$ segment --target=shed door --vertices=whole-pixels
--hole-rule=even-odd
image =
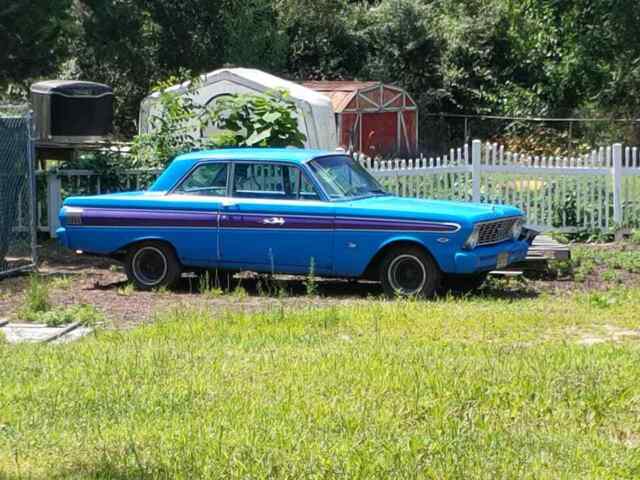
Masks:
[[[369,156],[382,155],[396,152],[398,149],[397,141],[398,137],[398,117],[396,112],[367,113],[362,113],[362,152]]]

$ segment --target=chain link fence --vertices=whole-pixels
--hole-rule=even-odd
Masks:
[[[3,105],[0,109],[0,277],[19,271],[33,268],[36,263],[35,176],[35,154],[32,115],[23,108],[18,107],[8,108]]]

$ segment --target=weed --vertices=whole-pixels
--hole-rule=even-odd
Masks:
[[[636,229],[635,231],[634,229],[629,238],[629,240],[630,242],[635,245],[640,245],[640,229]]]
[[[199,276],[199,293],[204,296],[208,298],[215,298],[219,297],[224,293],[222,288],[220,284],[222,283],[218,277],[217,272],[216,273],[215,278],[211,278],[211,273],[207,270],[205,273]]]
[[[62,276],[57,276],[53,278],[50,282],[50,287],[55,289],[66,290],[70,290],[73,284],[73,280],[72,276],[68,275],[60,275]]]
[[[602,279],[607,282],[617,282],[619,278],[618,274],[615,270],[609,269],[602,273]]]
[[[602,293],[596,292],[588,295],[587,299],[589,304],[595,307],[600,308],[608,308],[613,306],[618,303],[618,298],[615,296],[608,293]]]
[[[317,295],[318,288],[316,279],[315,274],[315,262],[314,257],[311,257],[310,260],[309,270],[304,282],[305,287],[307,295],[312,296]]]
[[[574,275],[574,263],[570,260],[553,260],[548,262],[548,270],[551,275],[556,278],[572,278]]]
[[[248,295],[248,293],[244,287],[242,285],[240,280],[232,292],[232,296],[240,300],[246,298]]]
[[[135,291],[134,286],[132,283],[128,282],[123,286],[118,288],[117,293],[119,296],[123,296],[127,297],[131,296],[134,292]]]
[[[37,274],[32,274],[29,279],[29,283],[25,293],[25,301],[19,312],[19,316],[26,319],[32,316],[48,311],[50,308],[49,287],[47,283],[40,278]]]
[[[82,325],[88,326],[92,326],[103,319],[103,315],[92,306],[87,304],[81,304],[68,307],[59,307],[39,314],[29,320],[39,323],[43,323],[51,327],[55,327],[72,323],[78,322]]]

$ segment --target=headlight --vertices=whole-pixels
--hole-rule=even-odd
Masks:
[[[477,246],[479,239],[479,231],[478,226],[474,226],[474,228],[472,232],[465,242],[463,246],[466,249],[472,250],[473,249]]]
[[[522,233],[524,224],[524,220],[521,218],[514,222],[514,223],[512,227],[512,238],[517,241],[520,237]]]

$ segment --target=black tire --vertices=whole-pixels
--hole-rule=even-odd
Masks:
[[[389,297],[400,297],[420,296],[426,298],[433,297],[441,283],[442,275],[437,265],[431,256],[419,247],[403,247],[391,250],[383,259],[380,270],[380,279],[385,294]]]
[[[150,290],[164,287],[169,288],[175,285],[180,278],[182,269],[173,249],[168,245],[162,242],[152,241],[146,241],[135,245],[128,250],[125,260],[125,270],[129,281],[133,283],[138,290]]]
[[[470,293],[480,288],[487,279],[489,272],[482,272],[482,273],[470,275],[452,275],[444,277],[443,284],[443,288],[444,290],[459,294],[463,294]]]

